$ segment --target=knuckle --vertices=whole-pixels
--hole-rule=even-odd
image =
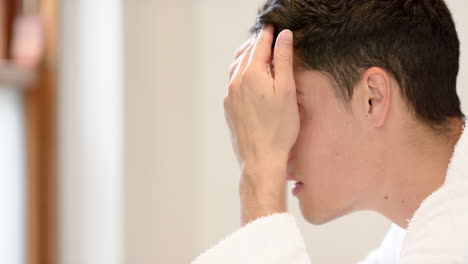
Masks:
[[[233,79],[229,82],[228,86],[229,90],[233,90],[237,88],[238,85],[239,87],[237,79]]]
[[[232,79],[234,80],[231,80],[228,86],[228,96],[229,96],[235,93],[236,89],[237,90],[239,85],[237,79]]]

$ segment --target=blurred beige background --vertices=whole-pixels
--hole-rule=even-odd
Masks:
[[[227,69],[233,57],[234,50],[248,37],[247,31],[254,21],[257,8],[265,1],[255,0],[221,1],[217,0],[178,1],[170,0],[133,0],[123,2],[122,10],[123,22],[123,58],[124,88],[123,92],[124,128],[123,222],[122,255],[125,263],[151,264],[158,263],[186,263],[239,227],[240,222],[237,189],[239,173],[225,124],[222,103],[227,87]],[[299,220],[313,263],[353,263],[365,257],[368,252],[379,244],[391,222],[374,212],[358,212],[321,226],[313,226],[303,221],[295,199],[289,194],[289,209]],[[460,0],[448,0],[450,7],[454,14],[462,44],[462,60],[460,74],[459,90],[464,106],[464,112],[468,113],[467,69],[468,35],[468,18],[463,12],[468,9],[468,2]]]

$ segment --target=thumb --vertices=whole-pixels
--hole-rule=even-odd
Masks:
[[[282,31],[281,31],[276,40],[274,51],[274,63],[275,73],[274,77],[279,89],[287,89],[293,87],[287,87],[294,83],[293,68],[293,32],[287,29]]]

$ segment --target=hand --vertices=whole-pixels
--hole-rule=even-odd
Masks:
[[[286,210],[286,200],[285,196],[286,182],[286,172],[289,153],[298,136],[300,123],[296,95],[296,90],[293,72],[293,39],[291,30],[283,30],[277,38],[273,55],[271,49],[273,38],[274,28],[269,25],[264,28],[256,38],[250,40],[236,52],[236,60],[230,68],[230,81],[228,95],[224,98],[225,117],[230,129],[232,144],[242,171],[242,175],[239,186],[242,210],[241,215],[243,225],[258,217],[266,215],[271,212],[280,212]],[[271,68],[273,58],[275,70]]]

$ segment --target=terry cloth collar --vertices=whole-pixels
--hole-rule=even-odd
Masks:
[[[445,181],[441,186],[424,200],[414,214],[411,220],[408,224],[406,235],[400,255],[402,264],[417,260],[424,261],[416,263],[465,263],[468,259],[468,133],[466,127],[466,117],[461,136],[456,144],[448,165]]]

